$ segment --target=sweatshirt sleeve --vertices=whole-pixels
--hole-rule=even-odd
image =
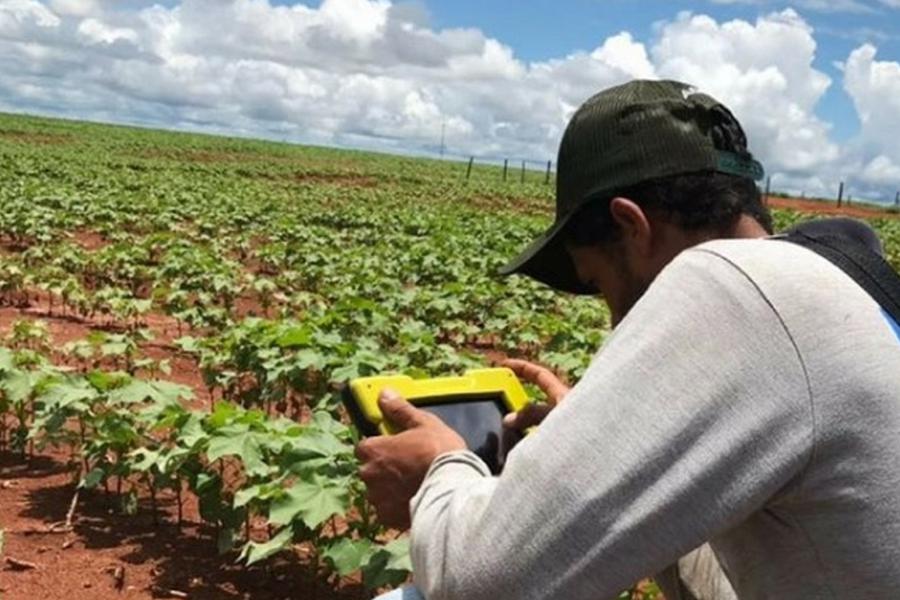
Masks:
[[[803,362],[781,318],[751,279],[735,265],[712,251],[696,249],[683,252],[662,272],[609,338],[579,383],[541,425],[511,452],[502,475],[493,478],[474,453],[455,452],[436,459],[412,503],[412,557],[416,582],[429,600],[610,599],[639,579],[656,572],[709,539],[739,523],[761,507],[787,498],[810,458],[813,445],[813,413]]]

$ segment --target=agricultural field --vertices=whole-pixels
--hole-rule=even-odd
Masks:
[[[566,297],[523,278],[499,279],[492,273],[546,227],[553,214],[553,189],[537,171],[503,183],[498,167],[476,166],[467,179],[466,164],[0,114],[0,531],[0,596],[10,598],[366,598],[406,580],[410,568],[405,537],[379,525],[365,501],[352,449],[358,436],[340,406],[339,385],[354,377],[391,371],[421,376],[458,372],[513,356],[540,361],[575,382],[609,330],[608,312],[597,299]],[[894,266],[900,268],[900,220],[871,213]],[[779,228],[807,218],[799,212],[778,209]],[[658,598],[646,581],[622,598]]]

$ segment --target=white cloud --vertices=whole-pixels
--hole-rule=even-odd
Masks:
[[[683,13],[673,22],[662,25],[659,39],[651,52],[660,76],[691,82],[729,106],[747,131],[751,149],[776,176],[777,182],[790,181],[802,184],[808,178],[810,188],[818,188],[813,178],[822,166],[833,162],[838,156],[838,147],[829,140],[829,126],[814,115],[815,107],[830,85],[830,78],[812,67],[816,46],[810,27],[792,9],[758,18],[755,23],[739,20],[719,23],[707,16]]]
[[[474,28],[433,29],[421,5],[393,4],[387,0],[326,0],[318,7],[273,5],[267,0],[185,0],[173,6],[74,0],[0,0],[0,107],[112,120],[269,136],[316,143],[361,146],[406,151],[437,148],[443,126],[450,152],[543,160],[553,157],[567,120],[578,105],[600,89],[635,78],[674,78],[688,81],[729,104],[745,126],[752,149],[783,184],[815,194],[829,191],[836,176],[835,163],[848,157],[829,138],[829,126],[815,115],[815,108],[832,81],[812,66],[817,48],[811,27],[791,9],[748,21],[719,22],[707,16],[685,13],[657,26],[652,42],[646,45],[625,31],[598,42],[598,47],[543,61],[524,63],[510,47]],[[881,82],[891,63],[874,62],[874,49],[865,45],[847,60],[847,87],[861,112],[880,120],[892,106],[880,97],[897,91]],[[853,164],[873,182],[889,180],[899,159],[892,149],[883,149],[882,129],[874,125],[866,136],[867,151],[852,154]]]
[[[82,20],[78,27],[78,32],[89,45],[98,44],[106,44],[110,45],[120,40],[124,40],[136,43],[138,40],[138,33],[132,29],[111,27],[94,18],[87,18]]]
[[[870,161],[864,168],[861,179],[867,183],[876,184],[897,184],[900,180],[900,164],[896,164],[888,157],[884,155],[879,155]]]
[[[82,17],[94,14],[100,12],[99,0],[51,0],[50,4],[50,8],[58,14],[65,15],[69,15]]]
[[[4,35],[33,26],[44,28],[57,28],[61,21],[54,13],[37,0],[4,0],[0,5],[0,34]]]
[[[851,52],[843,67],[845,89],[854,102],[861,124],[861,131],[852,148],[855,158],[864,166],[854,177],[865,184],[878,185],[900,189],[900,146],[896,143],[900,136],[900,63],[893,61],[876,61],[877,50],[873,45],[864,44]]]

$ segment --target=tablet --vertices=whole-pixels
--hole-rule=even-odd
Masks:
[[[415,380],[407,376],[389,376],[360,378],[352,381],[344,388],[344,400],[355,423],[363,435],[389,435],[396,432],[383,418],[376,402],[382,389],[391,388],[414,405],[435,415],[460,434],[469,448],[479,456],[495,474],[502,470],[507,453],[520,438],[520,434],[503,427],[502,418],[507,413],[521,410],[528,402],[524,389],[512,371],[505,368],[469,370],[462,376]]]

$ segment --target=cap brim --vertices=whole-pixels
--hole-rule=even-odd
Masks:
[[[596,295],[597,290],[579,280],[574,264],[562,241],[560,233],[571,216],[571,214],[556,222],[521,253],[498,271],[499,275],[524,274],[558,290],[583,295]]]

